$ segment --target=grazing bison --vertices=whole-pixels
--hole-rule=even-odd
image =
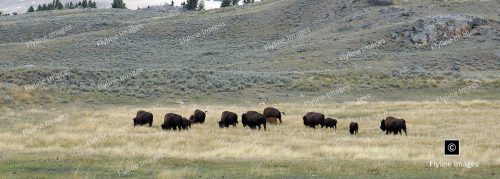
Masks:
[[[283,112],[281,112],[277,109],[272,107],[268,107],[264,109],[263,114],[266,118],[266,119],[272,117],[279,119],[280,123],[282,123],[281,114],[285,115],[285,113]]]
[[[261,128],[261,125],[263,125],[265,131],[266,129],[266,120],[265,116],[255,111],[249,111],[246,113],[242,114],[242,123],[245,128],[247,125],[252,129],[256,129],[257,125],[260,131]]]
[[[183,125],[183,117],[177,114],[171,113],[169,113],[165,115],[164,119],[164,123],[161,125],[162,129],[167,130],[174,129],[172,130],[177,130],[177,127],[180,131]]]
[[[237,127],[236,126],[238,122],[237,118],[238,118],[237,114],[227,111],[223,111],[225,112],[222,112],[221,118],[219,122],[218,123],[220,128],[229,127],[229,125],[233,125],[233,127]]]
[[[323,124],[321,124],[322,129],[323,127],[328,128],[328,127],[333,128],[336,130],[336,128],[337,120],[335,119],[330,118],[326,118]]]
[[[205,121],[206,115],[204,114],[208,111],[202,111],[198,109],[196,109],[193,115],[190,116],[189,120],[191,120],[195,122],[193,123],[198,123],[203,124]]]
[[[351,122],[349,126],[349,133],[352,135],[356,135],[358,132],[358,123],[354,122]]]
[[[191,120],[189,120],[183,117],[182,119],[183,121],[182,125],[182,129],[188,130],[186,129],[191,128],[191,124],[194,122]]]
[[[320,113],[314,112],[309,112],[304,116],[303,117],[303,121],[304,125],[313,128],[315,128],[316,125],[320,125],[324,123],[325,119],[324,115]]]
[[[398,133],[402,135],[401,129],[402,130],[406,133],[404,134],[407,135],[406,126],[406,121],[403,119],[399,119],[394,117],[388,116],[384,121],[384,118],[381,122],[380,130],[381,128],[381,130],[386,132],[387,135],[391,133],[392,133],[395,135],[399,134]]]
[[[267,123],[275,125],[277,125],[277,123],[278,119],[274,117],[270,117],[266,118]]]
[[[137,112],[136,116],[133,120],[134,126],[138,125],[143,126],[141,125],[149,124],[149,127],[151,127],[153,122],[153,115],[152,113],[141,110]]]

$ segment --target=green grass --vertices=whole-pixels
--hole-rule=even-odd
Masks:
[[[126,177],[135,178],[168,177],[181,178],[258,178],[262,177],[271,178],[318,178],[344,177],[367,178],[411,178],[415,177],[422,178],[464,177],[471,178],[494,178],[500,173],[499,165],[482,165],[478,168],[431,168],[428,161],[416,161],[412,162],[393,160],[374,161],[370,160],[338,160],[334,158],[326,158],[322,160],[247,160],[243,161],[227,160],[196,160],[169,158],[163,158],[154,163],[148,164],[130,172]],[[148,158],[117,158],[101,156],[86,157],[62,156],[55,154],[44,154],[42,158],[36,154],[25,154],[20,158],[0,162],[0,178],[66,178],[70,177],[85,178],[119,177],[117,170],[126,167],[125,163],[133,164]]]

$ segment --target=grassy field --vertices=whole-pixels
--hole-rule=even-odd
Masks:
[[[141,107],[137,106],[97,106],[95,110],[85,107],[47,108],[41,109],[33,108],[21,112],[8,109],[1,109],[4,111],[0,135],[0,177],[78,178],[113,177],[124,175],[127,170],[126,176],[147,178],[154,177],[232,177],[338,177],[342,176],[411,177],[465,177],[494,178],[500,173],[500,142],[496,138],[500,125],[498,121],[500,101],[473,101],[445,103],[431,102],[371,102],[343,108],[333,117],[339,120],[338,129],[313,129],[303,126],[301,116],[308,111],[324,112],[328,109],[339,106],[329,106],[320,104],[308,107],[295,103],[281,103],[273,105],[286,113],[283,124],[268,126],[268,131],[253,131],[240,125],[235,128],[220,129],[216,123],[222,111],[227,110],[240,114],[248,110],[262,111],[262,106],[224,105],[207,105],[203,104],[191,105]],[[207,122],[202,125],[194,125],[189,131],[162,131],[160,127],[164,113],[172,112],[187,116],[197,108],[207,110]],[[404,118],[407,122],[409,136],[387,136],[378,128],[380,119],[389,115]],[[132,119],[138,109],[150,111],[155,115],[153,127],[132,127]],[[461,155],[457,157],[444,157],[444,139],[456,138],[461,140]],[[479,167],[471,168],[456,167],[448,168],[433,168],[429,165],[430,161],[478,162]],[[349,135],[347,127],[350,120],[360,123],[360,133],[356,136]]]
[[[500,105],[500,52],[498,48],[500,36],[500,4],[493,0],[425,0],[419,1],[395,0],[396,6],[373,6],[364,1],[342,0],[267,0],[261,2],[206,11],[172,13],[118,9],[82,9],[47,11],[0,17],[0,178],[113,178],[121,176],[143,178],[328,178],[336,177],[383,178],[499,178],[500,168],[499,113]],[[217,124],[221,112],[226,110],[241,114],[249,110],[263,111],[264,106],[258,106],[259,98],[270,99],[268,104],[286,112],[282,124],[269,126],[267,131],[253,131],[240,125],[235,128],[220,129]],[[172,112],[188,117],[195,109],[208,110],[208,119],[204,125],[195,125],[188,131],[161,131],[164,114]],[[339,111],[331,117],[339,120],[338,130],[305,128],[301,119],[306,112],[313,111],[325,113],[338,107]],[[379,128],[380,120],[389,115],[407,120],[408,136],[387,136]],[[474,28],[478,32],[435,49],[428,44],[418,42],[421,35],[446,40],[449,28],[461,31]],[[151,111],[155,116],[153,127],[132,127],[132,119],[138,110]],[[444,156],[444,139],[461,139],[461,155],[453,157]],[[433,167],[429,162],[462,162],[477,163],[478,167]],[[346,87],[350,89],[305,107],[304,102]],[[347,127],[351,121],[359,122],[360,130],[357,136],[349,135]],[[73,27],[63,34],[42,40],[46,36],[69,26]],[[350,105],[346,102],[370,95],[368,102]],[[113,38],[135,26],[141,26],[137,31]],[[381,40],[386,42],[373,49],[364,47]],[[462,18],[469,16],[480,24],[465,22]],[[353,53],[357,54],[341,61],[340,56]],[[104,45],[98,45],[107,39],[115,39]],[[440,103],[435,99],[445,99],[449,103]]]

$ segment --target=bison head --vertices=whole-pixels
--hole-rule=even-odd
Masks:
[[[304,125],[307,125],[306,118],[306,116],[303,116],[303,121]]]
[[[222,121],[218,121],[219,127],[222,128],[224,127],[224,125]]]
[[[242,116],[242,121],[243,127],[246,127],[247,126],[247,122],[246,113],[243,113]]]
[[[190,127],[193,122],[193,121],[187,119],[183,117],[182,120],[183,118],[183,124],[181,124],[185,127]]]
[[[382,120],[381,121],[380,129],[383,131],[387,130],[386,129],[385,124],[385,120],[384,119]]]
[[[133,123],[135,127],[137,124],[137,118],[133,118]]]

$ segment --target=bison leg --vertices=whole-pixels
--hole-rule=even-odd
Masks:
[[[278,118],[280,123],[282,123],[282,121],[281,117],[279,118]]]
[[[404,133],[405,131],[405,136],[407,136],[407,133],[406,128],[403,128]]]
[[[264,123],[263,125],[265,132],[266,130],[266,123]]]
[[[261,125],[259,123],[258,128],[259,132],[261,129]]]
[[[386,130],[386,135],[388,135],[390,133],[389,130]]]
[[[152,127],[152,122],[149,122],[149,127]]]

